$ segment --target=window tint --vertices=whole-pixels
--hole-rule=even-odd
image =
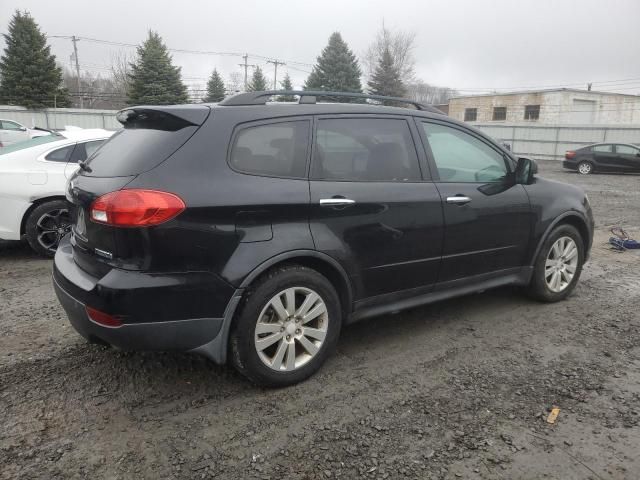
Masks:
[[[231,166],[240,171],[251,174],[271,176],[300,178],[306,176],[306,163],[309,134],[309,121],[304,120],[288,122],[273,123],[245,128],[236,135],[230,158]]]
[[[608,144],[609,145],[597,145],[592,147],[592,151],[594,152],[607,153],[611,153],[613,150],[612,145]]]
[[[466,108],[464,112],[464,121],[476,121],[477,119],[477,108]]]
[[[616,145],[616,152],[620,154],[636,155],[636,154],[640,152],[637,148],[631,146],[625,145]]]
[[[316,145],[314,156],[313,178],[329,180],[358,181],[416,181],[421,180],[416,151],[407,122],[402,119],[345,118],[343,119],[323,119],[318,122]]]
[[[540,105],[526,105],[525,108],[524,119],[527,120],[538,120],[539,118],[540,109]]]
[[[18,124],[14,122],[5,120],[1,121],[2,129],[9,130],[20,130],[22,127]]]
[[[71,153],[74,149],[74,145],[70,145],[54,150],[46,155],[45,160],[57,162],[67,162]]]
[[[75,148],[72,155],[70,161],[75,162],[85,161],[88,158],[104,143],[104,140],[97,140],[99,141],[94,141],[78,143]]]
[[[506,116],[507,108],[505,107],[494,107],[493,112],[493,120],[496,121],[506,120]]]
[[[437,124],[422,123],[436,164],[441,181],[452,182],[491,182],[500,180],[507,174],[507,170],[503,155],[482,141],[458,129]]]

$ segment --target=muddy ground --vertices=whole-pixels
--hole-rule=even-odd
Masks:
[[[556,163],[541,166],[542,175],[582,186],[588,191],[597,219],[597,232],[591,260],[571,298],[556,304],[537,304],[510,287],[355,324],[344,331],[336,355],[308,382],[282,390],[262,390],[251,385],[233,371],[196,356],[171,353],[126,353],[85,343],[69,326],[52,290],[50,279],[51,262],[34,256],[24,244],[2,244],[0,253],[0,478],[89,478],[93,479],[164,478],[278,479],[282,478],[587,479],[640,479],[640,252],[615,253],[605,246],[609,226],[620,223],[640,238],[640,176],[620,175],[583,176],[562,171]],[[545,420],[553,405],[561,408],[556,424],[548,424]]]

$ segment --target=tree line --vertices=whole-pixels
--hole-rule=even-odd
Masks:
[[[138,46],[133,61],[120,55],[113,59],[110,77],[94,76],[86,72],[80,76],[62,70],[51,51],[45,35],[28,12],[16,11],[9,22],[8,33],[4,35],[6,45],[0,60],[0,104],[20,105],[29,108],[64,107],[72,105],[72,98],[82,95],[86,108],[119,108],[134,104],[152,104],[161,105],[189,103],[189,92],[182,80],[181,68],[175,65],[167,47],[157,32],[149,31],[146,40]],[[415,36],[404,32],[394,32],[382,27],[360,61],[338,32],[332,33],[325,48],[321,52],[303,86],[304,90],[338,91],[410,98],[427,103],[445,103],[456,91],[432,86],[416,78],[413,52]],[[218,102],[239,89],[239,75],[232,76],[233,86],[226,85],[221,74],[214,68],[207,82],[205,95],[199,100],[206,102]],[[246,86],[247,91],[269,90],[270,86],[261,68],[256,65]],[[293,90],[291,79],[287,73],[279,83],[283,90]],[[295,101],[294,96],[279,96],[278,101]],[[366,85],[361,84],[363,76],[367,78]],[[335,101],[350,101],[338,97]],[[75,95],[69,92],[80,89]]]

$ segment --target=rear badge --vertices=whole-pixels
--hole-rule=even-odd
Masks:
[[[96,254],[103,257],[108,259],[112,259],[113,258],[113,254],[107,251],[102,250],[97,248],[94,249],[94,250]]]

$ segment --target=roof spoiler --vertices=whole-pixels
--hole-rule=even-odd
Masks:
[[[184,126],[190,125],[195,126],[199,126],[203,124],[210,112],[210,108],[204,105],[170,105],[168,106],[134,106],[121,110],[116,113],[116,118],[122,125],[126,127],[128,123],[145,119],[148,120],[152,118],[158,119],[173,119],[173,123],[180,124]]]
[[[275,96],[300,96],[299,104],[315,104],[318,97],[350,98],[372,100],[387,102],[410,104],[418,110],[428,111],[434,113],[444,114],[441,111],[429,105],[425,105],[413,100],[397,97],[393,97],[350,92],[313,91],[285,90],[272,90],[268,91],[261,91],[242,93],[228,98],[217,104],[221,106],[265,105],[270,97]]]

